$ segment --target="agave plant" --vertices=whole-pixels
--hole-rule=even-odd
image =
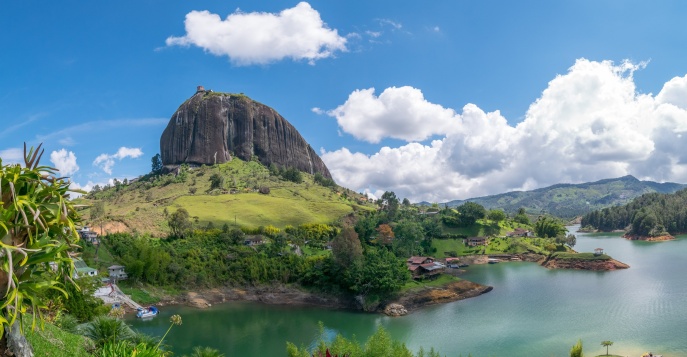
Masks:
[[[65,283],[71,284],[74,267],[69,255],[72,245],[79,239],[74,223],[80,221],[74,206],[69,200],[69,179],[56,177],[57,169],[38,165],[43,152],[40,148],[27,150],[24,144],[24,166],[17,164],[4,165],[0,157],[0,241],[0,338],[5,339],[5,330],[13,326],[21,315],[28,312],[33,315],[32,322],[42,321],[41,311],[46,308],[45,291],[55,289],[67,294],[63,287]],[[1,346],[0,353],[6,353]],[[17,335],[12,327],[12,335]]]
[[[109,343],[131,340],[134,336],[134,332],[122,321],[115,318],[103,316],[99,316],[82,327],[82,334],[95,342],[96,346],[103,346]]]
[[[224,354],[220,353],[220,351],[219,350],[208,347],[195,347],[190,357],[224,357]]]

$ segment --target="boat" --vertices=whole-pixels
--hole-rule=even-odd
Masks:
[[[146,308],[145,307],[141,307],[137,309],[136,316],[139,318],[144,318],[153,317],[157,315],[159,311],[156,307],[152,306]]]
[[[488,263],[491,264],[495,264],[500,262],[500,260],[499,259],[491,258],[489,260],[488,258]]]

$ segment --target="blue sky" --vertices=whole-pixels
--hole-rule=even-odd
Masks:
[[[339,184],[375,195],[388,189],[414,201],[442,201],[545,186],[561,182],[582,182],[631,174],[646,180],[687,182],[687,92],[687,31],[684,25],[687,3],[681,1],[433,1],[429,2],[369,1],[187,1],[47,2],[25,1],[3,4],[0,61],[0,155],[4,162],[20,160],[22,143],[45,145],[44,163],[58,166],[81,188],[115,179],[132,178],[150,171],[150,158],[159,152],[159,137],[176,108],[195,92],[196,85],[222,92],[241,92],[272,107],[292,123],[323,158]]]

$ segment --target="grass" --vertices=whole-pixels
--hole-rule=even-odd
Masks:
[[[446,274],[442,274],[437,278],[432,280],[418,281],[413,280],[408,282],[401,288],[400,293],[406,293],[410,291],[417,290],[424,288],[431,287],[441,287],[453,282],[462,280],[461,279],[451,275]]]
[[[489,244],[485,248],[484,246],[470,247],[464,244],[462,239],[434,239],[431,246],[436,249],[435,257],[439,259],[451,256],[448,252],[455,252],[457,256],[480,254],[516,254],[530,252],[541,254],[549,254],[542,247],[546,242],[551,240],[540,238],[517,238],[495,237],[489,239]]]
[[[605,254],[597,255],[593,253],[556,253],[555,258],[559,259],[563,259],[586,260],[609,260],[613,258]]]
[[[51,324],[45,322],[43,330],[37,324],[37,330],[32,331],[30,327],[30,322],[25,323],[25,334],[28,340],[31,344],[34,350],[35,356],[48,357],[85,357],[92,356],[86,351],[87,341],[85,337],[66,332]]]
[[[121,186],[119,192],[113,188],[97,194],[98,200],[105,202],[105,213],[109,222],[105,223],[105,230],[112,233],[114,223],[125,230],[162,236],[168,235],[167,216],[180,208],[186,208],[198,227],[205,227],[210,221],[217,227],[226,223],[253,228],[270,225],[280,228],[305,223],[333,223],[350,213],[361,210],[374,210],[373,205],[357,203],[362,196],[352,191],[339,187],[331,188],[315,184],[312,175],[303,173],[303,183],[295,183],[283,180],[270,174],[268,169],[257,162],[245,162],[236,158],[229,162],[214,166],[206,166],[190,169],[184,182],[176,182],[173,175],[160,176],[153,182],[143,181]],[[210,191],[210,176],[218,172],[224,179],[224,189],[239,192],[234,194],[222,194],[219,190]],[[255,187],[268,187],[271,193],[264,195],[256,192]],[[93,204],[95,200],[80,198],[77,203],[88,205]],[[85,218],[90,218],[87,206],[79,213]]]
[[[133,287],[129,284],[121,282],[118,285],[123,292],[127,295],[130,295],[133,300],[142,305],[148,305],[152,304],[157,303],[160,299],[149,292],[145,289],[141,287]]]

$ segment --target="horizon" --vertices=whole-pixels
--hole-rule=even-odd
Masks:
[[[377,197],[389,190],[414,202],[449,202],[515,191],[526,191],[563,183],[575,184],[631,175],[643,181],[687,183],[687,67],[680,59],[685,57],[684,33],[679,31],[687,4],[677,1],[660,3],[572,1],[548,4],[532,3],[435,3],[349,2],[342,4],[322,1],[257,3],[249,2],[122,2],[115,4],[41,4],[30,2],[8,4],[0,19],[9,28],[1,35],[7,50],[2,53],[0,105],[5,115],[0,154],[4,162],[20,162],[22,142],[32,147],[44,142],[46,153],[42,164],[55,166],[80,189],[149,173],[151,157],[159,152],[159,138],[177,107],[201,85],[214,91],[242,93],[273,108],[288,120],[320,155],[339,185]]]

